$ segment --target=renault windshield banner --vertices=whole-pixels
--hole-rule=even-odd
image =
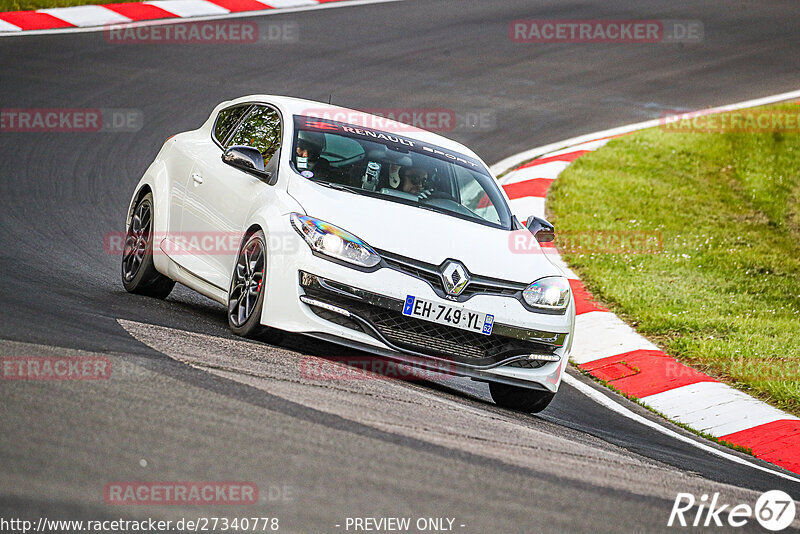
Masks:
[[[394,134],[363,127],[358,125],[343,123],[315,117],[301,116],[294,116],[295,130],[309,130],[324,133],[335,133],[339,135],[381,143],[396,151],[405,153],[412,151],[463,166],[467,168],[485,173],[484,166],[477,160],[459,153],[455,153],[434,145],[411,139]]]

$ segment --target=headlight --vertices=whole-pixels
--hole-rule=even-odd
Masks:
[[[349,263],[368,268],[375,267],[380,261],[380,257],[372,248],[357,237],[342,229],[313,217],[292,213],[291,222],[295,229],[300,233],[311,248],[318,253]]]
[[[531,307],[549,310],[565,310],[569,302],[570,288],[567,278],[555,276],[542,278],[529,285],[523,292],[523,297],[526,303]]]

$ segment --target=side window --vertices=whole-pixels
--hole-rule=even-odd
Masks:
[[[249,105],[241,105],[228,108],[219,112],[214,128],[214,137],[220,144],[224,144],[226,140],[249,108],[252,107]]]
[[[265,106],[256,106],[248,115],[242,124],[236,131],[230,141],[226,144],[226,148],[233,145],[244,145],[254,147],[261,152],[266,166],[280,147],[282,137],[280,116],[276,110]]]
[[[479,181],[476,174],[460,166],[453,165],[455,172],[456,181],[461,202],[468,209],[488,221],[497,223],[501,222],[496,208],[486,193],[484,188]]]

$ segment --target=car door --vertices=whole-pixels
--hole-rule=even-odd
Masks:
[[[264,180],[222,162],[223,149],[237,144],[258,148],[267,165],[277,155],[280,148],[282,127],[279,113],[274,108],[264,105],[253,105],[246,113],[232,132],[220,144],[218,139],[208,139],[207,156],[197,160],[187,182],[183,212],[181,232],[193,245],[193,272],[208,282],[227,291],[239,245],[255,200],[267,185]]]
[[[192,140],[187,140],[182,138],[174,144],[169,153],[169,157],[165,158],[166,173],[169,177],[168,194],[169,198],[166,231],[165,235],[158,236],[160,246],[166,251],[172,251],[175,247],[179,240],[178,236],[181,228],[181,221],[186,192],[187,178],[190,176],[198,156],[198,145]],[[162,239],[170,243],[161,243]]]
[[[201,137],[189,135],[180,136],[172,150],[167,161],[169,177],[171,177],[169,189],[169,222],[166,236],[159,246],[173,261],[194,274],[203,278],[209,275],[208,265],[202,258],[197,248],[192,246],[191,237],[183,234],[183,218],[187,192],[195,183],[193,178],[197,163],[200,159],[214,156],[215,149],[213,144],[219,145],[231,136],[253,106],[248,104],[229,107],[219,113],[212,131],[213,143]]]

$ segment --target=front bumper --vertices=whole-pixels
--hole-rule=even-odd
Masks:
[[[441,299],[426,281],[391,268],[381,268],[368,273],[315,256],[295,232],[297,245],[288,244],[289,256],[273,253],[273,261],[268,263],[268,286],[261,324],[284,330],[304,334],[377,354],[412,366],[450,374],[556,392],[568,360],[574,326],[574,304],[562,315],[537,314],[524,309],[516,298],[482,293],[474,295],[464,307],[494,314],[495,322],[492,336],[486,336],[403,316],[402,305],[408,294],[432,301],[458,305]]]
[[[477,369],[488,369],[517,362],[527,368],[537,368],[547,363],[558,362],[562,359],[557,350],[563,347],[568,334],[547,332],[495,323],[492,335],[485,335],[402,315],[404,301],[375,293],[301,271],[299,275],[299,282],[305,294],[300,297],[301,301],[308,305],[317,316],[334,323],[372,336],[394,350],[417,357],[434,359]]]

